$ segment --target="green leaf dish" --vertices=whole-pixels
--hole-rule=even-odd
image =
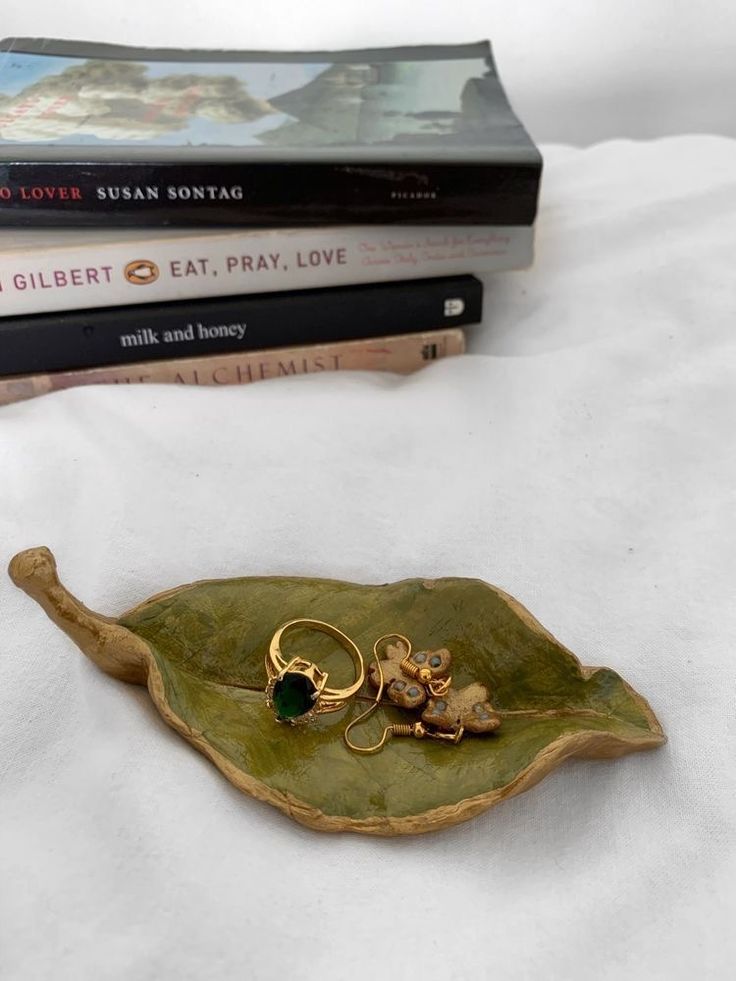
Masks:
[[[471,818],[506,799],[530,788],[569,757],[607,758],[662,745],[666,738],[649,704],[611,669],[585,667],[508,594],[481,581],[469,579],[408,580],[379,586],[306,578],[257,577],[196,582],[156,595],[114,620],[89,611],[60,584],[52,552],[42,547],[21,552],[11,560],[9,574],[103,671],[121,680],[146,685],[154,704],[167,723],[210,759],[237,788],[274,806],[302,824],[321,831],[352,831],[376,835],[416,834],[441,829]],[[459,688],[475,680],[485,685],[503,724],[495,734],[466,737],[458,746],[408,738],[391,740],[380,753],[367,757],[351,753],[342,738],[345,725],[366,708],[373,696],[369,687],[344,710],[319,718],[317,725],[296,727],[279,723],[266,705],[264,657],[272,634],[284,621],[302,617],[332,622],[353,639],[369,660],[374,640],[395,630],[411,638],[417,650],[447,647],[453,655],[453,680]],[[294,636],[288,653],[316,659],[338,683],[349,684],[349,661],[331,639],[302,631]],[[369,743],[391,722],[407,722],[406,712],[382,703],[360,734]]]

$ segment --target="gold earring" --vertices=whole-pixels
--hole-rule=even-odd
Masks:
[[[369,755],[379,752],[393,736],[433,739],[457,744],[464,734],[464,727],[460,726],[451,732],[432,731],[425,726],[421,720],[410,724],[392,723],[386,726],[378,742],[370,746],[360,746],[350,740],[349,733],[355,726],[370,717],[380,705],[385,685],[385,680],[378,648],[381,643],[390,638],[396,638],[403,642],[407,650],[411,653],[411,645],[408,639],[398,634],[387,634],[378,639],[373,646],[374,665],[379,681],[373,702],[367,709],[345,727],[343,738],[348,748],[355,753]]]

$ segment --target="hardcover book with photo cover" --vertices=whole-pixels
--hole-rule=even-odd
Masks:
[[[52,40],[13,38],[0,42],[0,224],[295,225],[377,223],[531,225],[535,216],[542,157],[511,108],[499,80],[488,43],[304,53],[160,50]]]

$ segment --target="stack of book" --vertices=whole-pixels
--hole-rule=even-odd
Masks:
[[[407,372],[464,349],[464,327],[481,321],[483,289],[477,275],[526,267],[531,261],[542,157],[507,102],[487,44],[302,53],[157,50],[15,37],[0,43],[0,403],[87,383],[172,382],[187,384],[240,384],[276,376],[352,368]]]

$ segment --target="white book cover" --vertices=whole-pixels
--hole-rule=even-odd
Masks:
[[[533,228],[529,226],[402,226],[392,225],[253,230],[147,229],[5,229],[0,232],[0,316],[17,316],[56,311],[324,287],[461,274],[479,274],[525,268],[533,259]]]

